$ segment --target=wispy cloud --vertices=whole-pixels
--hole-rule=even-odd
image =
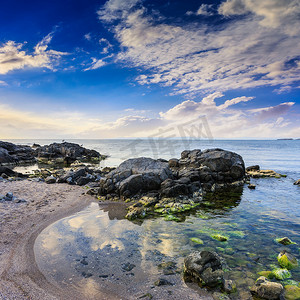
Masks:
[[[173,94],[182,94],[192,98],[203,92],[225,91],[232,89],[241,89],[265,86],[291,86],[300,80],[299,42],[300,36],[300,6],[298,0],[268,0],[264,1],[256,0],[229,0],[221,4],[218,9],[220,19],[224,21],[222,25],[210,26],[192,21],[173,24],[158,13],[154,14],[139,0],[124,1],[118,0],[110,0],[98,11],[99,19],[108,24],[123,49],[117,56],[117,61],[122,62],[130,66],[141,67],[146,71],[136,79],[141,84],[156,84],[173,87]],[[199,13],[209,12],[209,7],[201,5]]]
[[[53,36],[52,32],[45,37],[34,47],[34,51],[32,53],[28,53],[21,49],[25,47],[26,42],[22,43],[17,43],[13,41],[9,41],[4,44],[0,47],[0,74],[6,74],[11,71],[19,69],[30,68],[47,68],[53,70],[56,64],[62,56],[68,53],[48,49],[48,45],[49,45]]]
[[[4,81],[0,80],[0,86],[8,86],[8,84]]]
[[[205,4],[201,4],[201,5],[196,12],[189,11],[185,13],[188,15],[194,15],[209,16],[213,16],[214,14],[214,12],[212,10],[212,5]]]

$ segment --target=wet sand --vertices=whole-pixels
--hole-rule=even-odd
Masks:
[[[81,187],[64,184],[53,184],[51,185],[24,180],[23,181],[5,182],[0,182],[0,194],[4,195],[8,192],[13,192],[14,196],[25,199],[27,203],[16,203],[5,201],[0,201],[0,299],[12,300],[13,299],[30,299],[35,300],[62,299],[66,300],[71,299],[127,299],[119,293],[117,285],[112,292],[97,292],[97,296],[86,297],[78,294],[78,290],[72,286],[63,288],[63,289],[54,283],[50,283],[39,270],[35,260],[33,248],[35,240],[41,231],[52,223],[62,218],[75,213],[81,210],[96,199],[85,194],[85,190]],[[181,299],[213,299],[208,294],[201,296],[191,288],[190,293]],[[164,299],[160,298],[155,297],[155,299]]]
[[[26,200],[26,203],[14,203],[6,201],[0,201],[0,299],[73,299],[77,299],[77,295],[72,295],[72,291],[63,291],[49,283],[39,271],[35,262],[33,250],[34,241],[39,233],[46,227],[53,222],[68,215],[72,214],[82,209],[90,203],[94,199],[92,197],[84,194],[84,190],[80,187],[63,184],[48,185],[44,183],[40,183],[23,180],[25,181],[4,182],[0,182],[0,194],[4,195],[8,192],[13,192],[15,196]]]

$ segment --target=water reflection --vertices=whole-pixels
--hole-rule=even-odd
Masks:
[[[63,287],[70,285],[90,299],[96,299],[101,290],[113,291],[117,295],[121,295],[126,299],[135,299],[145,294],[150,293],[160,299],[185,299],[187,294],[192,299],[199,299],[199,289],[191,290],[182,279],[181,271],[184,257],[194,249],[210,249],[216,251],[227,260],[228,268],[226,276],[236,281],[239,293],[232,295],[232,299],[241,299],[241,295],[247,293],[249,285],[253,284],[259,271],[270,270],[272,264],[276,264],[276,257],[284,247],[273,240],[278,237],[288,236],[293,241],[300,243],[300,220],[299,216],[300,203],[296,201],[297,191],[293,186],[287,190],[287,181],[277,181],[260,179],[256,181],[257,191],[251,191],[247,189],[229,194],[208,195],[201,206],[190,215],[186,215],[184,222],[168,222],[160,217],[145,220],[140,226],[123,218],[126,212],[125,206],[117,204],[101,205],[94,203],[83,211],[53,224],[44,230],[36,240],[35,253],[38,266],[48,279],[56,282]],[[175,285],[163,287],[154,287],[154,282],[161,276]],[[174,262],[174,268],[166,273],[159,265],[163,262]],[[217,233],[229,237],[227,242],[219,242],[213,238]],[[298,256],[298,245],[290,245],[288,250]],[[299,268],[292,271],[293,280],[300,280]],[[194,238],[202,239],[203,245],[193,242]],[[295,199],[286,203],[286,198]]]

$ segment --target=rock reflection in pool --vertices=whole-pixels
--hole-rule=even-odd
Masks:
[[[233,299],[242,299],[250,295],[248,287],[254,283],[258,272],[270,270],[277,261],[277,254],[286,247],[273,241],[276,238],[286,236],[299,244],[299,212],[300,206],[299,202],[286,203],[286,199],[296,197],[291,193],[287,192],[283,183],[268,181],[267,187],[261,179],[257,181],[261,184],[260,189],[266,191],[254,194],[248,189],[244,190],[241,201],[239,196],[230,195],[230,201],[228,205],[220,199],[208,199],[211,205],[202,205],[182,222],[165,221],[162,217],[151,219],[145,219],[143,223],[136,224],[123,218],[126,213],[125,207],[121,204],[105,205],[100,210],[98,204],[94,203],[84,210],[72,216],[60,220],[46,228],[37,238],[34,249],[37,263],[41,271],[49,281],[64,288],[71,286],[88,299],[99,299],[100,290],[109,293],[109,298],[136,299],[148,293],[159,299],[199,299],[199,293],[204,293],[195,285],[186,284],[181,273],[184,257],[193,250],[207,249],[217,251],[227,262],[226,278],[236,281],[238,292],[229,296]],[[154,283],[161,277],[174,285],[155,286]],[[298,256],[298,245],[287,246],[291,253]],[[292,271],[293,280],[300,281],[299,268]],[[228,237],[227,241],[218,241],[212,237],[219,234]],[[281,187],[284,194],[279,202]],[[264,201],[257,200],[262,194]],[[199,238],[203,243],[195,243]],[[226,201],[226,194],[221,198]],[[165,270],[164,265],[171,266]]]

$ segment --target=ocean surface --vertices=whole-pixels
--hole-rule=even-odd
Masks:
[[[110,156],[101,166],[116,166],[125,159],[139,156],[168,159],[172,157],[180,157],[181,150],[190,149],[220,148],[236,152],[243,157],[246,166],[258,164],[264,169],[271,169],[288,176],[284,178],[272,178],[250,179],[256,186],[255,190],[248,189],[247,184],[239,193],[231,193],[207,199],[195,210],[183,216],[181,222],[165,221],[163,217],[146,219],[139,223],[132,222],[125,219],[126,209],[120,205],[108,205],[104,206],[94,203],[81,212],[58,221],[46,228],[37,238],[34,249],[37,263],[40,269],[49,281],[63,288],[70,287],[77,289],[89,299],[97,299],[98,293],[102,290],[110,292],[121,299],[136,299],[150,293],[156,299],[198,299],[195,294],[203,295],[199,288],[191,287],[184,281],[181,273],[184,257],[194,250],[210,249],[218,253],[227,261],[226,278],[234,280],[237,286],[237,292],[229,296],[233,299],[250,299],[249,288],[259,276],[257,272],[278,269],[277,256],[281,250],[286,250],[299,259],[300,249],[300,187],[292,184],[300,177],[300,140],[193,140],[189,142],[181,140],[149,140],[71,140]],[[300,267],[291,271],[290,278],[280,281],[283,285],[288,284],[297,284],[300,280]],[[287,236],[296,243],[289,246],[278,244],[274,239]],[[174,285],[157,287],[153,283],[159,278],[164,278]],[[229,237],[228,242],[220,242],[213,239],[212,235],[218,233]],[[23,144],[41,143],[46,144],[53,141],[23,140]],[[166,270],[161,266],[165,263],[174,267]],[[196,244],[194,238],[202,239],[203,244]]]

